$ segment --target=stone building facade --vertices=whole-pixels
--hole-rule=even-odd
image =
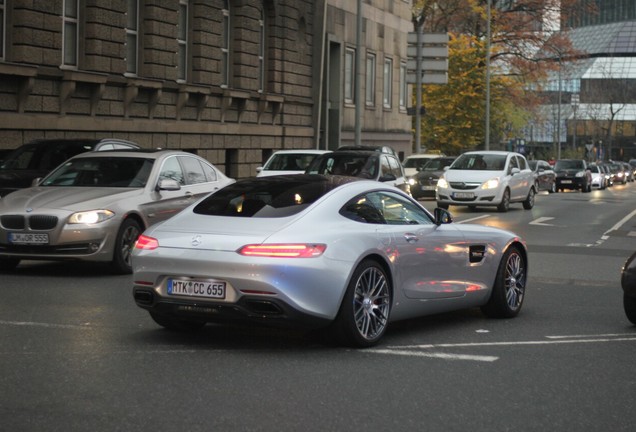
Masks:
[[[0,0],[0,148],[13,148],[36,138],[116,137],[138,142],[141,146],[184,149],[202,155],[234,178],[249,177],[274,150],[289,148],[334,148],[352,137],[352,101],[342,96],[351,86],[343,82],[347,51],[353,44],[351,24],[353,0]],[[410,120],[402,103],[392,102],[401,89],[400,65],[405,64],[406,36],[410,2],[402,0],[364,0],[364,49],[378,60],[372,80],[377,97],[382,99],[385,58],[391,58],[389,103],[367,104],[363,114],[364,143],[394,141],[402,152],[410,153]],[[326,140],[319,133],[325,125],[323,111],[337,121],[337,133],[330,129]],[[337,87],[324,86],[325,69]],[[337,112],[329,112],[334,106],[329,103],[339,103]]]

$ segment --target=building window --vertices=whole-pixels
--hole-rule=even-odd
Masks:
[[[265,23],[265,12],[263,7],[261,10],[261,18],[259,22],[260,37],[258,51],[259,84],[258,91],[262,93],[265,89],[265,54],[266,46]]]
[[[366,60],[366,104],[370,106],[375,106],[375,90],[376,68],[376,55],[372,53],[368,53]]]
[[[74,67],[78,67],[78,52],[79,30],[79,0],[64,0],[63,9],[63,14],[62,18],[63,22],[63,66]]]
[[[0,0],[0,60],[5,60],[5,51],[6,29],[6,21],[5,2],[4,0]]]
[[[345,103],[354,104],[354,94],[355,72],[355,61],[356,51],[350,48],[346,48],[345,52],[345,56],[344,85],[344,95]]]
[[[138,40],[139,18],[139,0],[128,0],[127,18],[126,37],[126,73],[134,75],[137,75],[138,71]]]
[[[393,60],[390,58],[385,58],[384,64],[383,77],[383,108],[392,108],[392,89],[393,69],[392,71],[393,64]]]
[[[229,87],[230,71],[230,60],[231,38],[231,19],[229,0],[224,1],[224,7],[222,11],[223,17],[221,55],[222,58],[221,63],[221,87]]]
[[[403,62],[400,65],[400,78],[399,101],[399,105],[400,109],[406,109],[407,105],[407,64]]]
[[[187,47],[188,43],[188,0],[180,0],[179,3],[178,34],[177,40],[178,44],[178,72],[177,77],[178,81],[187,81],[188,55],[188,51]]]

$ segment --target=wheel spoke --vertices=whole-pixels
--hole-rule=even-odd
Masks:
[[[522,302],[525,286],[525,268],[524,270],[521,257],[517,253],[510,255],[506,265],[505,283],[506,297],[507,305],[515,310]]]
[[[356,285],[353,305],[354,311],[354,319],[359,332],[364,338],[371,339],[382,332],[387,324],[387,318],[390,298],[388,285],[384,275],[377,268],[369,268],[360,276]]]

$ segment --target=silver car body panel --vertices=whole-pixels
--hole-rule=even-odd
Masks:
[[[474,225],[445,224],[441,225],[382,225],[356,222],[337,213],[348,201],[359,194],[373,190],[386,190],[406,196],[396,188],[388,187],[369,180],[346,184],[330,192],[299,214],[283,218],[245,218],[198,215],[188,209],[165,222],[149,228],[144,234],[158,239],[160,247],[152,251],[136,249],[133,253],[134,290],[140,286],[152,289],[156,298],[163,302],[188,305],[234,304],[244,296],[279,299],[304,315],[331,320],[335,318],[348,284],[356,267],[362,260],[371,257],[382,262],[389,270],[394,295],[390,320],[395,320],[484,304],[489,298],[502,254],[513,241],[526,248],[515,234],[499,229]],[[277,258],[245,257],[236,252],[244,245],[263,243],[319,243],[328,245],[324,254],[316,258]],[[168,278],[183,278],[225,281],[228,293],[224,301],[168,295],[166,289]]]

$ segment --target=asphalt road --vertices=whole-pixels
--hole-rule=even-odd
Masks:
[[[337,348],[312,335],[296,331],[210,325],[193,336],[162,331],[131,299],[131,276],[111,276],[106,268],[97,265],[26,262],[13,273],[0,275],[0,431],[474,431],[636,431],[634,360],[636,353],[636,331],[623,314],[619,275],[621,266],[636,247],[636,183],[587,194],[573,192],[538,196],[535,208],[527,212],[519,203],[504,214],[485,208],[474,211],[451,207],[456,223],[478,223],[511,229],[526,238],[530,253],[530,273],[526,300],[521,314],[513,320],[488,320],[477,310],[462,311],[393,324],[378,347],[360,350]],[[434,208],[434,201],[421,201],[427,208]]]

